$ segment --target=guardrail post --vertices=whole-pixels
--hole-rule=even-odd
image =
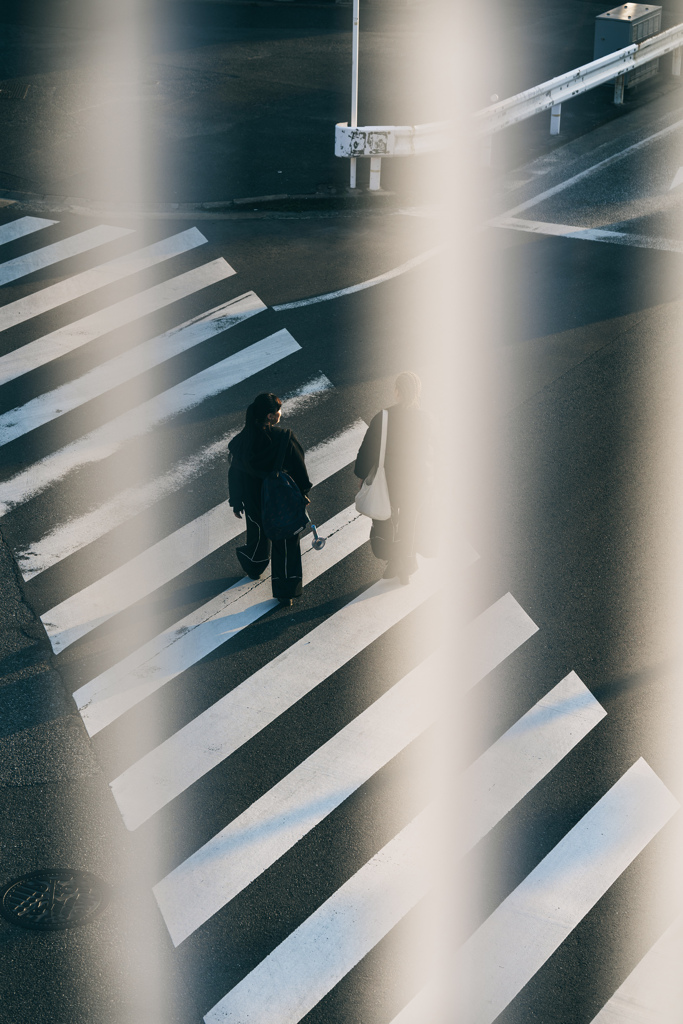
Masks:
[[[672,74],[676,76],[680,76],[681,72],[681,62],[682,52],[681,48],[675,49],[672,54]]]
[[[373,156],[370,160],[370,166],[369,191],[375,191],[380,189],[381,157]]]
[[[560,135],[561,108],[561,104],[556,104],[551,107],[550,130],[550,135]]]
[[[614,94],[614,105],[622,105],[624,102],[625,80],[625,74],[621,74],[615,79]]]

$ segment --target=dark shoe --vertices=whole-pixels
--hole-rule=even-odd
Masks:
[[[293,599],[289,598],[280,598],[278,599],[280,607],[291,607],[293,604]]]
[[[386,567],[385,571],[382,577],[382,579],[388,580],[396,577],[397,572],[393,565],[389,562]]]

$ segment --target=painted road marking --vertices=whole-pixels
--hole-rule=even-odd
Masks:
[[[433,656],[408,674],[361,714],[322,746],[154,887],[154,893],[173,942],[177,946],[247,886],[423,732],[436,719],[434,661]]]
[[[624,159],[653,142],[669,135],[683,127],[683,120],[679,120],[673,124],[649,136],[602,160],[532,198],[507,211],[505,216],[515,216],[563,191],[596,172]]]
[[[408,261],[400,266],[366,281],[343,289],[320,295],[273,306],[274,311],[283,311],[293,309],[335,299],[364,290],[392,279],[403,274],[444,251],[447,246],[439,245],[420,255]]]
[[[5,244],[58,223],[58,221],[44,219],[26,216],[0,226],[0,245]]]
[[[211,366],[133,409],[128,411],[43,459],[6,481],[0,483],[0,515],[4,515],[12,508],[36,495],[80,466],[102,460],[113,454],[129,441],[147,433],[161,423],[195,407],[208,398],[226,390],[300,349],[298,344],[287,330],[283,329]]]
[[[462,836],[463,849],[470,849],[511,810],[606,716],[606,712],[575,673],[571,672],[539,701],[466,770],[462,778],[462,790],[471,796],[462,824],[466,834]]]
[[[242,630],[277,606],[277,600],[267,596],[270,575],[267,571],[259,581],[253,581],[246,577],[169,628],[73,694],[89,734],[93,735],[168,682],[234,637]],[[327,536],[327,542],[322,551],[304,550],[302,557],[305,586],[368,541],[368,526],[352,505],[340,513],[319,527],[321,534]]]
[[[106,243],[131,233],[132,229],[103,225],[102,224],[44,247],[35,251],[0,264],[0,286],[73,256],[81,254]]]
[[[641,757],[622,777],[586,814],[474,933],[458,953],[457,976],[463,985],[471,982],[473,1000],[467,1016],[471,1024],[491,1024],[558,948],[590,910],[676,812],[680,804]]]
[[[175,465],[167,472],[143,485],[125,489],[103,504],[56,527],[46,535],[27,547],[14,552],[24,579],[30,579],[101,537],[194,480],[226,457],[229,443],[236,434],[233,430]],[[293,395],[283,401],[283,416],[295,412],[299,402],[307,404],[332,385],[321,374],[316,380],[306,383]],[[358,421],[349,429],[360,446],[367,426],[362,421]],[[311,449],[307,457],[312,457],[316,449]]]
[[[680,186],[683,182],[683,167],[679,167],[677,171],[669,188],[669,192],[670,191]]]
[[[133,275],[173,257],[206,243],[206,238],[194,227],[178,234],[95,267],[0,307],[0,332],[74,299],[81,297],[104,286]],[[13,377],[7,377],[4,370],[5,362],[14,352],[0,358],[0,383],[4,383]],[[26,344],[21,351],[31,347]]]
[[[265,305],[253,292],[249,292],[196,317],[191,321],[144,342],[97,366],[79,378],[41,395],[19,407],[0,415],[0,446],[62,415],[155,367],[198,344],[226,330],[247,318],[266,309]],[[189,294],[229,275],[223,273],[228,265],[215,267],[210,264],[181,277],[167,283],[162,290],[167,300],[175,301],[179,289]],[[158,303],[161,297],[159,292],[152,301]],[[72,325],[77,332],[79,324]],[[148,291],[144,296],[151,298]]]
[[[116,614],[152,593],[243,532],[244,519],[236,519],[227,499],[159,541],[132,559],[47,611],[41,617],[55,653],[60,652]],[[356,452],[356,433],[347,434],[334,439],[326,446],[315,450],[309,457],[309,475],[313,483],[319,482],[349,462]]]
[[[236,273],[226,261],[221,258],[173,278],[58,329],[15,350],[0,358],[0,384],[3,384],[56,359],[103,335],[161,309],[206,287],[226,279]],[[13,415],[17,417],[17,410],[13,410]]]
[[[683,918],[679,916],[657,941],[593,1020],[592,1024],[678,1024],[683,1004],[683,977],[680,968],[683,945]]]
[[[593,229],[541,221],[532,221],[506,216],[491,221],[490,226],[510,229],[545,235],[560,237],[576,240],[593,241],[672,252],[683,252],[683,242],[678,240],[598,228]]]
[[[420,814],[343,885],[205,1015],[206,1024],[296,1024],[415,906],[428,890],[428,873],[425,869],[427,838],[430,828],[430,813],[428,809]]]
[[[218,764],[228,757],[303,697],[435,593],[440,582],[439,567],[423,562],[420,569],[412,578],[410,586],[402,586],[394,581],[380,580],[235,688],[178,732],[134,764],[110,784],[128,830],[134,830]]]
[[[500,664],[538,631],[538,627],[510,593],[507,593],[475,619],[466,629],[466,641],[468,673],[464,683],[464,689],[469,689]]]

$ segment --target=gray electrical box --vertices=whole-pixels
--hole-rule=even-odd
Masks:
[[[597,59],[661,32],[662,7],[635,3],[626,3],[610,10],[596,17],[593,60]],[[633,70],[626,77],[626,86],[630,87],[656,74],[659,69],[659,60],[655,60]]]

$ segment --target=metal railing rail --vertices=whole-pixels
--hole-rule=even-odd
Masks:
[[[626,76],[630,71],[673,52],[672,74],[680,76],[683,45],[683,23],[665,31],[598,59],[479,111],[474,115],[476,131],[483,138],[485,163],[490,163],[492,138],[495,133],[546,110],[551,109],[550,134],[559,134],[562,103],[600,85],[615,80],[615,104],[623,103]],[[350,126],[345,122],[335,125],[335,156],[354,158],[361,156],[371,157],[369,191],[380,190],[381,158],[432,152],[446,148],[450,128],[446,122],[409,126]]]
[[[625,76],[629,71],[674,51],[673,74],[681,75],[681,48],[683,44],[683,25],[678,25],[665,31],[612,53],[477,112],[475,120],[479,134],[487,136],[551,108],[551,134],[559,134],[560,111],[561,103],[616,78],[615,103],[623,103]]]

